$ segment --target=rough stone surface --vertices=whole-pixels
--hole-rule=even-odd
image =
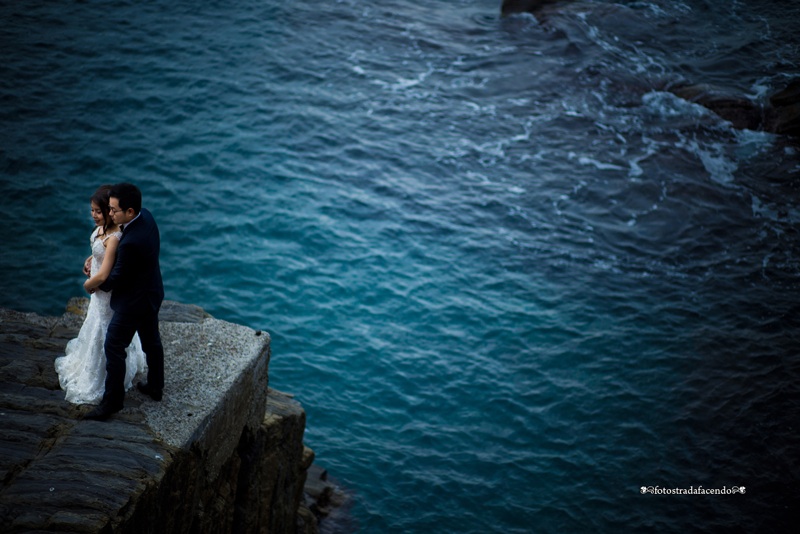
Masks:
[[[249,505],[242,506],[237,517],[237,531],[257,531],[260,525],[270,525],[268,532],[295,532],[298,526],[298,517],[283,513],[274,513],[280,510],[297,510],[302,502],[307,466],[302,439],[305,428],[305,413],[300,404],[286,394],[270,388],[267,405],[267,413],[258,431],[242,441],[239,453],[248,468],[242,470],[243,475],[239,481],[239,492]],[[316,532],[316,523],[311,530],[299,529],[304,532]]]
[[[330,479],[327,470],[314,464],[309,466],[305,486],[305,504],[316,520],[322,527],[324,532],[326,526],[335,526],[335,532],[357,532],[358,528],[349,512],[352,501],[351,496]]]
[[[0,447],[0,532],[46,532],[317,532],[317,523],[310,523],[303,488],[312,453],[302,443],[306,417],[301,406],[288,395],[268,389],[269,335],[214,319],[199,308],[166,301],[160,317],[165,353],[166,382],[163,402],[154,402],[135,390],[127,393],[124,409],[106,422],[81,420],[91,407],[69,405],[60,389],[52,361],[63,352],[67,341],[78,334],[87,299],[72,299],[62,317],[48,317],[0,309],[0,425],[3,431]]]

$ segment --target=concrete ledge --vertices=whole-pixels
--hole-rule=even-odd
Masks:
[[[270,338],[266,333],[208,317],[200,323],[161,323],[162,342],[165,348],[165,399],[161,402],[144,402],[141,409],[150,428],[169,445],[180,448],[199,447],[205,457],[210,476],[216,476],[219,467],[235,448],[244,427],[258,428],[265,414],[267,393]]]

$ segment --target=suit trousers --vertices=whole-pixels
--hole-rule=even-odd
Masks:
[[[147,383],[154,389],[162,390],[164,386],[164,353],[159,330],[158,310],[139,313],[115,312],[109,324],[104,345],[106,360],[106,378],[103,402],[115,407],[122,407],[125,395],[124,384],[126,369],[126,349],[132,341],[134,334],[138,332],[143,350],[145,354],[148,367]]]

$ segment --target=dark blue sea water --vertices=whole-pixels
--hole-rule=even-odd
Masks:
[[[500,17],[500,0],[256,1],[218,2],[92,0],[84,2],[3,2],[0,6],[0,306],[58,316],[80,290],[91,225],[88,196],[101,183],[130,181],[139,185],[162,230],[162,266],[168,299],[200,305],[218,318],[267,330],[273,338],[270,386],[294,393],[309,414],[306,440],[319,462],[353,497],[349,520],[328,524],[328,532],[469,533],[685,531],[786,532],[799,481],[800,313],[800,153],[797,143],[768,133],[736,130],[713,113],[658,89],[671,82],[705,83],[761,102],[800,72],[800,3],[786,0],[747,1],[675,0],[574,2],[542,23],[531,16]],[[744,493],[705,495],[641,494],[641,486],[688,490],[746,488]]]

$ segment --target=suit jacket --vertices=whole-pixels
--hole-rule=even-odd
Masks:
[[[102,291],[113,291],[111,298],[110,305],[115,312],[134,313],[158,312],[164,297],[164,292],[159,260],[160,248],[160,234],[156,223],[151,213],[142,207],[139,217],[125,226],[117,250],[115,263],[107,280],[99,286]]]

